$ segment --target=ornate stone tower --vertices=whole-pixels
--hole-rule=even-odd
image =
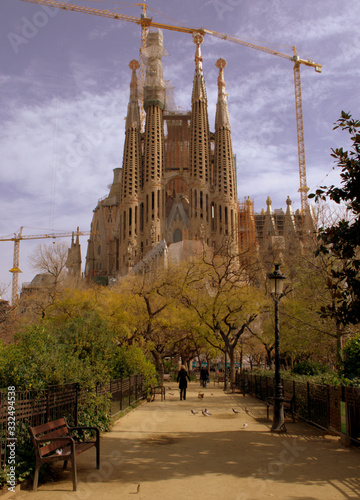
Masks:
[[[145,255],[158,243],[164,238],[165,221],[164,216],[164,191],[163,186],[164,164],[164,126],[163,115],[165,107],[165,85],[163,79],[163,70],[161,62],[163,51],[163,37],[161,31],[148,33],[147,44],[145,55],[147,59],[144,89],[144,108],[146,115],[143,149],[142,196],[142,201],[140,205],[141,243],[141,256]]]
[[[213,226],[213,231],[216,236],[216,241],[218,246],[226,245],[231,243],[236,245],[237,223],[237,200],[236,177],[234,158],[232,150],[231,131],[229,115],[228,111],[227,98],[225,91],[224,69],[226,66],[226,60],[219,58],[215,65],[219,69],[218,84],[218,98],[216,110],[215,125],[214,177],[215,185],[215,193],[212,205],[211,210],[214,215],[212,220]]]

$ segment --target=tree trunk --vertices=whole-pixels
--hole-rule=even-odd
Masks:
[[[232,348],[229,349],[230,367],[230,387],[233,393],[234,391],[235,393],[235,350]]]
[[[159,352],[155,350],[152,350],[151,353],[154,359],[159,378],[159,381],[160,385],[163,385],[164,381],[164,368],[162,360],[162,358]]]

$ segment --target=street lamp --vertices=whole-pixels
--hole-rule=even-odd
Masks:
[[[225,344],[224,353],[224,391],[228,390],[227,389],[227,348]]]
[[[284,417],[284,403],[283,388],[281,383],[280,366],[280,349],[279,326],[279,302],[282,296],[284,281],[286,277],[281,273],[279,264],[275,264],[275,268],[274,272],[268,275],[270,283],[270,292],[274,301],[275,307],[275,394],[273,399],[274,403],[273,410],[273,423],[271,429],[272,432],[286,432],[286,429]]]

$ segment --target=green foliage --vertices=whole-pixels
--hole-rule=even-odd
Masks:
[[[116,348],[115,335],[109,330],[105,321],[99,318],[96,313],[87,312],[58,326],[48,322],[41,326],[29,327],[16,335],[16,344],[0,345],[0,387],[12,385],[19,389],[32,389],[41,390],[52,384],[73,383],[78,382],[84,387],[95,387],[97,382],[104,382],[110,379],[115,360],[114,352]]]
[[[91,312],[87,312],[81,317],[77,317],[61,326],[54,333],[64,350],[62,360],[63,377],[68,381],[80,383],[82,387],[92,387],[99,382],[106,382],[111,378],[111,374],[115,361],[114,352],[116,348],[116,338],[114,334],[108,327],[107,323],[99,317],[97,313]],[[68,379],[70,374],[71,380]]]
[[[147,355],[146,356],[141,348],[135,345],[130,346],[124,345],[116,349],[116,360],[112,374],[113,378],[126,378],[131,375],[142,374],[144,377],[144,385],[145,389],[150,386],[150,384],[156,382],[156,371],[155,367]]]
[[[294,374],[305,375],[311,375],[311,376],[325,373],[329,371],[329,368],[325,365],[321,364],[321,363],[310,360],[305,360],[297,363],[296,363],[292,369],[292,373]]]
[[[81,401],[79,406],[78,421],[78,426],[94,426],[99,428],[101,432],[109,431],[111,427],[111,405],[110,394],[102,395],[97,395],[93,392],[88,392],[85,400]]]
[[[18,390],[25,389],[44,389],[47,385],[52,384],[63,383],[64,381],[57,366],[59,345],[56,338],[53,339],[50,331],[44,327],[36,326],[26,328],[26,329],[15,336],[16,344],[10,344],[6,346],[1,346],[0,351],[0,387],[5,387],[10,385],[15,386]]]
[[[341,385],[345,386],[349,386],[360,387],[360,379],[349,380],[349,379],[334,371],[329,370],[329,371],[321,374],[313,375],[302,375],[298,374],[288,371],[281,371],[281,378],[284,379],[294,380],[305,383],[307,382],[315,384],[326,385],[337,387]],[[262,377],[274,377],[274,371],[270,370],[264,370],[254,370],[253,373]]]
[[[343,361],[342,372],[344,376],[350,379],[360,378],[360,334],[348,340],[343,350]]]
[[[35,458],[34,448],[27,431],[26,426],[22,423],[21,428],[17,427],[16,433],[17,437],[16,446],[16,462],[15,475],[17,484],[33,477],[36,459]],[[7,464],[3,469],[0,469],[0,487],[7,484],[9,469]],[[40,469],[40,481],[47,473],[49,468],[47,464]]]
[[[329,256],[332,260],[331,278],[328,282],[328,287],[332,292],[334,298],[333,302],[321,308],[322,317],[334,317],[341,324],[356,324],[360,322],[360,257],[359,253],[360,211],[360,121],[353,120],[350,114],[342,112],[341,117],[334,128],[341,128],[349,133],[352,144],[350,151],[345,151],[341,148],[332,150],[332,157],[336,159],[337,165],[341,170],[341,187],[332,186],[319,188],[316,192],[308,197],[324,201],[328,198],[338,204],[345,203],[351,220],[342,219],[338,223],[326,228],[320,228],[319,235],[321,246],[317,253]]]

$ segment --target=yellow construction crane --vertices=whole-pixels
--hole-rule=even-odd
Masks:
[[[209,35],[273,55],[287,59],[294,62],[294,73],[295,97],[298,151],[300,186],[299,190],[300,192],[303,227],[304,232],[307,228],[308,204],[307,194],[308,190],[306,178],[305,152],[301,89],[300,70],[301,65],[312,67],[319,73],[322,71],[322,66],[309,59],[302,59],[297,54],[296,48],[292,47],[292,54],[290,55],[265,47],[261,46],[233,36],[202,28],[191,28],[158,23],[147,17],[146,8],[146,3],[140,3],[134,4],[142,7],[142,13],[140,18],[117,13],[106,10],[102,10],[84,7],[54,0],[21,0],[31,3],[39,4],[70,11],[79,12],[134,23],[141,26],[141,39],[140,58],[142,81],[144,76],[144,64],[141,50],[145,47],[146,33],[149,27],[158,28],[191,34],[198,33],[204,36]]]
[[[33,235],[22,235],[23,227],[21,227],[19,233],[14,233],[14,237],[0,237],[0,241],[14,241],[14,246],[13,267],[9,271],[13,274],[12,281],[12,295],[11,306],[16,307],[18,299],[18,275],[22,272],[19,267],[20,253],[20,240],[47,239],[52,239],[66,237],[72,237],[90,235],[92,232],[83,232],[78,230],[70,233],[53,233]]]

